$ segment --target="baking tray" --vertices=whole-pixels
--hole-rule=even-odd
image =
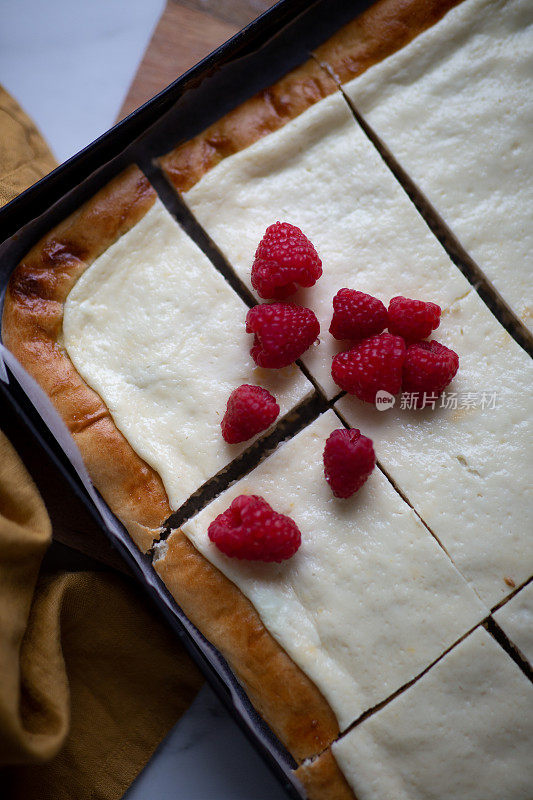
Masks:
[[[0,307],[11,272],[25,253],[43,235],[131,163],[139,164],[170,209],[183,225],[188,216],[153,161],[179,143],[191,138],[217,119],[306,60],[312,51],[346,22],[372,4],[366,0],[282,0],[139,109],[0,210]],[[148,594],[171,625],[204,675],[291,798],[303,798],[302,790],[291,774],[296,762],[255,711],[221,654],[206,640],[181,611],[151,566],[151,561],[134,546],[128,534],[93,487],[76,446],[47,396],[0,342],[0,393],[26,426],[47,459],[55,465],[69,486],[112,542]],[[196,225],[187,231],[205,247],[206,243]]]

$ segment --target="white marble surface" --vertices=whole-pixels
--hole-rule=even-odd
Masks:
[[[165,4],[164,0],[37,0],[0,0],[0,82],[12,93],[39,125],[59,161],[67,159],[95,139],[113,125],[134,74]]]
[[[163,742],[153,758],[124,796],[124,800],[204,800],[286,800],[286,795],[211,690],[206,686],[201,691],[188,711]]]
[[[155,25],[166,3],[161,0],[0,0],[0,81],[17,99],[38,124],[59,161],[72,156],[113,124]],[[126,795],[127,800],[281,800],[286,797],[261,760],[212,692],[206,686],[186,714],[170,733]]]

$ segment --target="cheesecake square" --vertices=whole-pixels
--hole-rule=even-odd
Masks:
[[[116,423],[138,454],[160,474],[173,510],[247,448],[251,442],[229,445],[222,438],[220,424],[230,393],[242,383],[260,384],[278,399],[282,416],[312,394],[312,385],[295,364],[280,370],[262,370],[255,365],[249,353],[249,337],[245,331],[246,305],[174,219],[158,199],[143,219],[96,260],[76,283],[66,299],[63,323],[63,345],[78,371],[105,401]]]
[[[333,710],[341,730],[417,675],[486,615],[486,610],[434,539],[378,468],[363,487],[350,500],[335,499],[323,475],[322,454],[327,436],[341,424],[331,409],[278,449],[249,474],[230,487],[181,528],[196,550],[239,589],[253,606],[267,631],[316,687]],[[262,496],[276,511],[291,516],[302,533],[302,545],[296,555],[281,564],[243,561],[226,557],[208,538],[208,526],[241,494]],[[165,570],[165,555],[154,565],[172,592],[172,570]],[[231,660],[223,629],[214,643]]]

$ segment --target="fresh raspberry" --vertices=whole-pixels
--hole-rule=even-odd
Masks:
[[[277,303],[257,305],[250,309],[246,318],[246,331],[254,334],[254,341],[250,352],[257,365],[266,368],[282,368],[292,363],[303,354],[318,337],[320,330],[319,324],[315,315],[310,309],[291,303]]]
[[[334,357],[332,367],[332,377],[336,384],[342,389],[367,402],[375,402],[376,392],[380,390],[386,391],[393,395],[400,391],[402,379],[402,369],[406,351],[406,346],[403,338],[387,333],[383,333],[377,336],[367,338],[351,349],[340,353]]]
[[[427,338],[440,324],[441,307],[434,303],[410,299],[400,296],[391,299],[388,310],[388,328],[390,333],[401,336],[408,342],[415,342]]]
[[[243,384],[233,391],[228,400],[225,414],[221,422],[222,434],[225,441],[230,444],[240,443],[249,439],[270,426],[278,416],[280,410],[275,398],[266,389],[253,385]]]
[[[439,395],[448,385],[457,373],[459,362],[458,354],[436,341],[413,343],[407,349],[403,370],[402,390],[414,395],[414,403],[417,408],[422,408],[434,397]]]
[[[322,263],[313,245],[299,228],[286,222],[278,222],[268,227],[257,249],[252,269],[251,278],[252,286],[263,299],[284,299],[297,290],[298,286],[305,287],[312,287],[322,274]]]
[[[217,517],[208,528],[209,539],[226,555],[234,558],[270,562],[280,562],[293,556],[301,545],[301,534],[295,522],[289,517],[274,511],[268,503],[261,497],[253,495],[240,495],[233,501],[228,509]]]
[[[379,334],[387,327],[387,310],[383,303],[378,299],[368,294],[352,289],[344,288],[339,290],[333,299],[333,307],[334,311],[329,330],[333,337],[339,340],[358,340]]]
[[[375,467],[376,460],[372,440],[361,434],[358,429],[347,429],[341,428],[332,432],[326,442],[323,457],[325,477],[331,488],[335,497],[346,498],[355,493],[366,481]]]

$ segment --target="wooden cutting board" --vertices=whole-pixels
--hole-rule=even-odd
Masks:
[[[166,6],[146,51],[117,118],[121,119],[161,90],[259,15],[275,4],[274,0],[168,0]]]

